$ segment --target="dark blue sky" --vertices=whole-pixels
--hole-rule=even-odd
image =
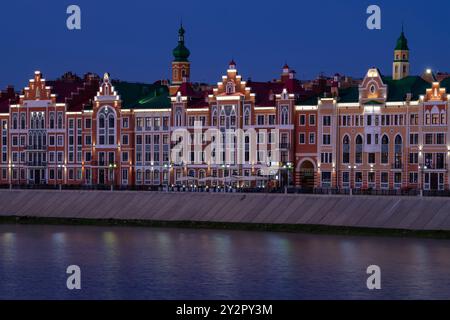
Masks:
[[[428,67],[438,70],[450,70],[450,33],[447,20],[450,9],[450,0],[378,0],[372,1],[350,0],[318,0],[312,1],[294,0],[260,1],[146,0],[109,1],[103,0],[83,0],[65,1],[43,0],[17,0],[2,2],[0,10],[1,41],[0,88],[10,83],[22,88],[35,70],[41,70],[47,79],[54,78],[69,70],[82,74],[90,70],[101,74],[107,70],[113,77],[131,81],[153,81],[170,76],[171,51],[177,45],[177,31],[182,17],[186,32],[186,43],[191,52],[192,80],[216,83],[225,71],[227,64],[232,57],[236,60],[239,71],[245,79],[250,76],[255,80],[269,80],[278,76],[285,61],[298,72],[298,77],[302,79],[314,78],[320,71],[327,74],[342,73],[361,78],[369,67],[378,66],[384,74],[391,74],[392,52],[403,21],[411,52],[412,73],[418,74]],[[66,27],[66,7],[71,4],[80,5],[82,13],[82,31],[69,31]],[[366,28],[366,8],[371,4],[378,4],[382,10],[382,31],[371,31]]]

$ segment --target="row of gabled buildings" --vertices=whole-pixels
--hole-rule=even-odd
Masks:
[[[418,189],[449,189],[450,133],[448,122],[448,89],[450,80],[442,74],[438,80],[430,70],[419,76],[409,76],[409,47],[403,32],[398,40],[394,53],[392,76],[386,77],[376,68],[370,68],[360,82],[337,75],[329,79],[322,77],[308,83],[296,79],[294,71],[285,64],[279,79],[266,82],[246,81],[238,72],[235,61],[231,61],[225,73],[215,85],[191,83],[190,51],[185,47],[184,30],[182,26],[179,31],[178,46],[173,50],[172,79],[148,84],[114,80],[106,73],[102,78],[90,73],[81,78],[69,72],[58,79],[48,82],[38,70],[20,94],[10,87],[0,94],[1,153],[0,170],[0,184],[97,185],[147,186],[156,185],[221,186],[296,186],[305,188]]]

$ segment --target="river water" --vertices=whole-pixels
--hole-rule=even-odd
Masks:
[[[281,299],[450,299],[450,241],[425,239],[341,236],[238,231],[147,228],[129,227],[55,226],[31,225],[0,225],[0,299]],[[78,265],[81,270],[81,290],[68,290],[66,286],[66,268],[70,265]],[[378,265],[381,269],[381,290],[368,290],[366,284],[367,276],[366,270],[369,265]]]

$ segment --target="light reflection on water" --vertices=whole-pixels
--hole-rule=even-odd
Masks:
[[[433,298],[450,299],[450,241],[440,240],[337,236],[211,230],[165,229],[112,227],[13,225],[0,225],[0,298],[61,299],[311,299],[390,299],[428,299]],[[66,267],[72,264],[80,265],[82,272],[82,291],[70,291],[66,289]],[[380,265],[382,272],[382,291],[369,291],[366,287],[366,267],[372,264]]]

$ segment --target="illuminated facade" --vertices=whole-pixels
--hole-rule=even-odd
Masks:
[[[268,82],[245,81],[239,73],[235,62],[231,61],[216,86],[191,83],[190,51],[185,46],[185,30],[180,27],[178,45],[173,51],[172,80],[168,86],[163,80],[151,84],[133,83],[113,80],[108,73],[101,77],[88,73],[82,78],[70,73],[54,81],[46,81],[38,70],[19,95],[11,87],[0,94],[1,151],[0,184],[154,186],[175,185],[198,186],[295,186],[304,188],[377,189],[411,189],[442,190],[449,189],[450,135],[448,120],[450,78],[445,78],[438,82],[430,71],[421,76],[410,76],[408,44],[403,31],[394,50],[392,77],[384,77],[377,68],[370,68],[358,86],[345,86],[338,75],[321,86],[311,87],[295,78],[295,72],[285,64],[278,79]],[[194,145],[184,149],[184,156],[174,151],[181,143],[177,135],[182,131]],[[229,144],[235,140],[226,136],[227,130],[239,130],[244,133],[242,145]],[[212,129],[219,133],[218,140],[209,134]],[[249,148],[253,142],[258,149]]]

